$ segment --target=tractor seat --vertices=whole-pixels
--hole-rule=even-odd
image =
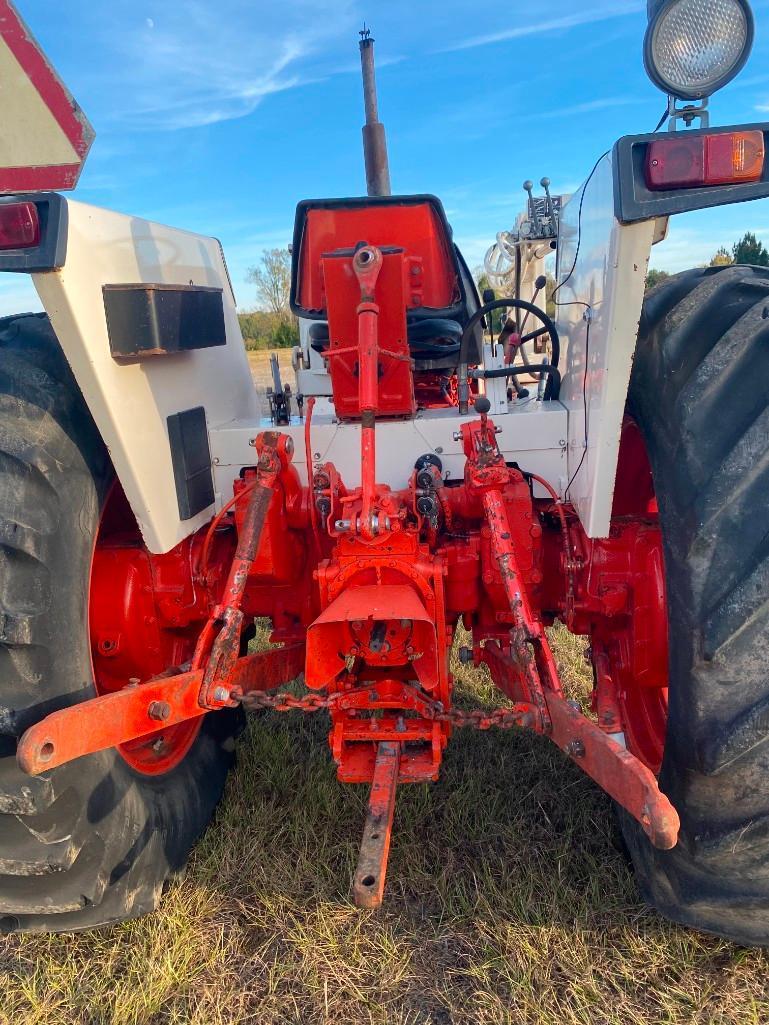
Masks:
[[[460,341],[463,329],[457,321],[446,318],[424,318],[409,320],[407,327],[409,348],[413,357],[417,360],[431,360],[456,357],[459,353]],[[322,354],[327,350],[330,341],[328,323],[321,321],[312,323],[309,329],[310,345],[315,351]]]

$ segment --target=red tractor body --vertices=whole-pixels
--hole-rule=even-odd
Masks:
[[[655,732],[634,718],[630,752],[624,745],[625,706],[648,686],[664,707],[667,654],[660,540],[650,472],[631,420],[627,422],[622,455],[637,480],[631,495],[617,495],[618,514],[608,540],[589,539],[552,484],[503,459],[485,395],[473,384],[477,415],[461,422],[464,479],[446,481],[436,452],[402,453],[413,465],[407,488],[395,491],[377,478],[377,445],[387,445],[387,422],[433,406],[433,370],[419,372],[409,346],[409,328],[450,319],[454,335],[471,333],[478,300],[463,293],[458,262],[437,206],[425,198],[302,204],[299,209],[293,291],[295,309],[328,328],[318,336],[329,367],[337,416],[360,424],[360,485],[348,488],[336,466],[313,455],[313,397],[303,418],[308,484],[293,467],[294,442],[275,428],[254,438],[254,467],[245,467],[230,499],[210,524],[165,555],[151,556],[140,542],[119,489],[108,504],[98,539],[91,586],[91,624],[99,715],[64,709],[31,728],[20,742],[19,759],[27,772],[40,772],[74,756],[115,744],[142,771],[161,772],[186,754],[203,712],[254,698],[303,667],[309,694],[304,707],[326,707],[330,715],[329,743],[341,782],[373,783],[375,797],[403,782],[435,781],[455,724],[523,726],[548,735],[635,816],[659,847],[675,844],[679,819],[650,771],[659,768]],[[546,630],[557,618],[592,639],[597,676],[594,722],[564,696]],[[453,710],[449,657],[458,621],[473,634],[473,646],[463,657],[485,665],[511,705],[491,715]],[[381,900],[390,818],[364,840],[356,894],[364,905]],[[253,657],[242,654],[246,625],[262,616],[272,621],[272,639],[284,646]],[[124,676],[138,674],[134,688],[124,688]],[[549,497],[534,499],[535,481]]]
[[[289,308],[299,325],[293,392],[273,355],[268,417],[251,378],[229,273],[217,240],[67,200],[49,189],[73,186],[94,134],[8,1],[0,0],[0,61],[19,89],[37,91],[36,132],[52,163],[16,168],[28,152],[24,106],[8,105],[10,148],[0,165],[0,272],[31,274],[47,313],[0,319],[0,519],[4,578],[0,641],[0,922],[19,929],[86,928],[150,911],[206,825],[222,793],[243,708],[328,714],[328,745],[340,782],[370,785],[370,800],[353,890],[357,904],[374,908],[383,897],[397,786],[435,781],[456,728],[531,730],[549,739],[614,799],[644,893],[668,916],[742,941],[769,943],[766,637],[768,620],[766,327],[769,279],[764,267],[708,267],[679,275],[644,295],[650,254],[676,213],[769,196],[769,124],[710,129],[701,80],[669,102],[670,133],[626,136],[598,160],[574,196],[535,195],[528,179],[526,209],[486,253],[486,272],[504,293],[479,296],[436,197],[391,195],[383,126],[378,122],[371,34],[362,32],[367,197],[300,202],[295,215]],[[754,31],[748,0],[666,0],[650,4],[645,59],[659,85],[673,60],[677,76],[712,63],[723,85],[746,59]],[[567,692],[550,641],[556,623],[583,638],[594,681],[590,702]],[[451,654],[485,672],[503,697],[493,710],[456,705]],[[269,646],[250,651],[257,621],[269,621]],[[75,163],[54,163],[64,135]]]

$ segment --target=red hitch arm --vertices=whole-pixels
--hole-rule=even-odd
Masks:
[[[24,733],[17,748],[17,762],[23,771],[34,776],[80,757],[146,736],[151,736],[183,721],[198,717],[209,711],[199,700],[205,671],[199,669],[164,678],[158,678],[80,703],[52,713]],[[228,687],[245,693],[271,690],[296,678],[304,669],[305,643],[298,643],[249,655],[236,661],[227,680]]]
[[[638,759],[614,740],[568,701],[557,695],[546,691],[546,698],[552,726],[551,739],[616,801],[639,822],[655,848],[666,850],[676,845],[680,828],[680,819],[674,807],[665,794],[661,792],[654,774]]]
[[[290,437],[272,432],[266,432],[258,436],[257,443],[261,449],[257,469],[257,481],[252,484],[242,530],[239,535],[235,554],[229,572],[221,602],[201,633],[193,664],[197,668],[205,660],[205,667],[201,689],[201,704],[210,707],[221,707],[229,701],[228,681],[240,652],[240,640],[244,616],[241,607],[249,572],[256,556],[268,510],[274,494],[274,486],[281,469],[282,461],[290,461],[293,451],[293,443]],[[208,642],[216,634],[209,654]]]
[[[532,612],[517,562],[501,488],[506,470],[486,417],[482,414],[480,428],[473,439],[473,427],[467,432],[468,438],[476,440],[478,454],[474,466],[476,486],[482,489],[484,509],[491,536],[492,549],[498,564],[514,620],[511,638],[511,660],[495,645],[486,645],[479,657],[488,664],[493,678],[510,697],[518,698],[521,682],[526,697],[539,705],[542,719],[534,727],[547,734],[561,749],[639,822],[655,847],[668,850],[676,845],[680,826],[679,816],[667,796],[662,793],[652,772],[639,760],[583,714],[577,705],[565,699],[562,693],[557,666],[541,623]],[[533,648],[535,665],[531,664],[530,643]]]

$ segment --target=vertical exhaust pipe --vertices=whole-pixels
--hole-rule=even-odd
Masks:
[[[374,40],[365,25],[360,34],[360,48],[366,122],[362,129],[367,192],[368,196],[391,196],[390,178],[384,125],[378,119],[378,112],[374,58]]]

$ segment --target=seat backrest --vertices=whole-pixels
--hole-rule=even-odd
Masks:
[[[322,265],[324,255],[347,250],[353,251],[358,243],[365,242],[383,249],[394,247],[404,252],[404,295],[407,311],[426,310],[445,316],[457,315],[462,309],[462,297],[456,256],[442,206],[434,196],[402,196],[393,197],[305,201],[297,207],[293,253],[291,303],[294,313],[300,316],[325,319],[328,308]]]

